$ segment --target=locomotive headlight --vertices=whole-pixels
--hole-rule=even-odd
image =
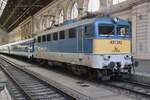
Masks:
[[[112,57],[104,55],[103,58],[106,62],[107,61]]]
[[[127,55],[123,58],[126,60],[130,60],[131,58],[131,56]]]
[[[115,23],[116,23],[120,20],[116,17],[113,19]]]

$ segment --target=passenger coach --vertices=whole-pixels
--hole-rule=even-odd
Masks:
[[[29,58],[27,59],[33,58],[34,46],[34,39],[33,38],[31,39],[24,40],[17,42],[11,43],[1,46],[0,47],[0,53],[5,54],[11,55],[24,57]]]

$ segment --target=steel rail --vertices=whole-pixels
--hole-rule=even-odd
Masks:
[[[143,87],[141,86],[148,88],[150,88],[150,84],[147,84],[135,81],[129,80],[120,80],[127,83],[129,83],[133,84]]]
[[[120,89],[128,91],[132,93],[133,93],[146,97],[150,97],[150,85],[145,84],[136,82],[129,81],[116,81],[118,82],[114,81],[115,82],[111,81],[113,82],[103,82],[102,84],[106,86],[114,87]],[[136,87],[137,89],[137,87],[143,90],[148,90],[149,89],[148,93],[145,91],[146,92],[142,91],[137,91],[139,90],[134,88]],[[120,83],[124,85],[120,85],[119,86],[119,82],[122,82]],[[129,86],[126,86],[127,85]],[[133,88],[130,88],[131,87]]]
[[[10,61],[9,61],[6,59],[2,57],[0,57],[1,61],[2,60],[0,65],[4,71],[13,81],[19,88],[23,94],[27,99],[28,100],[34,100],[34,99],[30,93],[29,95],[29,91],[28,93],[25,88],[17,81],[19,80],[16,80],[15,76],[11,73],[9,69],[6,69],[9,67],[6,68],[5,64],[2,63],[6,62],[9,66],[10,64],[9,68],[10,66],[14,67],[14,70],[16,68],[17,70],[21,70],[20,71],[25,73],[29,76],[35,79],[36,80],[37,80],[41,83],[45,85],[43,86],[46,86],[54,91],[56,91],[56,93],[57,93],[63,97],[68,100],[77,100],[75,98],[67,94],[62,91],[51,85],[45,81],[39,78],[37,77],[39,76],[34,76],[34,75],[28,72],[27,72],[21,68],[20,68],[16,65]],[[51,100],[53,100],[52,98]]]
[[[1,62],[0,65],[1,67],[7,75],[8,76],[9,76],[12,81],[19,87],[19,89],[23,95],[24,95],[27,100],[33,100],[31,96],[29,95],[28,94],[21,86],[17,81],[11,74],[10,72],[9,74],[9,72]]]

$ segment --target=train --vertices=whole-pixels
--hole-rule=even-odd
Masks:
[[[107,17],[104,17],[100,18],[90,18],[77,21],[63,23],[65,24],[43,32],[33,38],[21,41],[0,46],[0,53],[11,55],[23,56],[29,59],[35,59],[41,62],[51,62],[52,64],[57,63],[59,63],[71,70],[74,74],[81,75],[86,74],[90,76],[91,77],[97,77],[103,79],[111,79],[112,77],[121,76],[121,77],[125,75],[126,76],[131,75],[132,71],[131,69],[135,66],[131,50],[132,44],[131,42],[132,36],[130,23],[126,20],[121,19],[116,17],[114,18]]]

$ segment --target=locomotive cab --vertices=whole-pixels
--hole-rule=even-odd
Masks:
[[[127,21],[116,18],[112,19],[104,18],[102,19],[96,20],[95,25],[92,51],[93,57],[92,66],[98,69],[101,69],[99,73],[100,73],[100,76],[104,75],[108,76],[119,75],[123,75],[120,73],[131,74],[132,63],[131,56],[132,58],[131,51],[131,38],[130,25]]]

